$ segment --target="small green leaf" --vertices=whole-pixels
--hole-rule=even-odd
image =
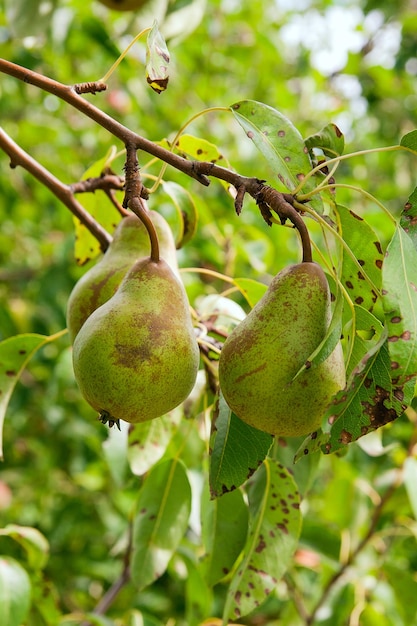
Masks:
[[[170,60],[170,55],[164,38],[159,29],[157,21],[155,19],[153,25],[148,35],[146,49],[146,75],[147,81],[153,90],[157,92],[158,94],[166,90],[169,81],[168,68]]]
[[[237,489],[214,500],[210,500],[207,496],[203,501],[202,516],[203,539],[206,552],[202,561],[202,566],[205,578],[210,586],[213,586],[230,573],[235,562],[245,544],[247,535],[248,513],[248,508],[241,491]]]
[[[378,294],[381,287],[382,277],[383,254],[381,245],[375,232],[364,219],[342,205],[338,205],[337,209],[343,238],[357,262],[354,261],[347,251],[343,249],[343,263],[341,280],[353,302],[371,311],[377,310]]]
[[[417,620],[417,604],[416,600],[417,592],[417,582],[414,577],[413,572],[409,571],[403,567],[397,567],[388,562],[384,563],[383,570],[387,576],[388,580],[394,591],[396,599],[396,605],[399,615],[403,617],[405,624],[415,624]]]
[[[0,556],[0,622],[2,626],[19,626],[26,621],[30,606],[31,588],[30,580],[27,573],[16,560],[10,557]]]
[[[405,135],[401,138],[400,145],[414,152],[417,152],[417,130],[413,130]]]
[[[139,591],[153,582],[164,573],[173,554],[176,550],[187,529],[191,508],[191,488],[183,465],[178,460],[174,459],[161,462],[152,469],[146,478],[139,493],[133,527],[133,545],[131,569],[133,581]]]
[[[221,392],[212,423],[210,466],[209,478],[211,495],[214,498],[237,488],[241,485],[254,473],[266,456],[273,440],[272,436],[248,425],[237,417],[228,407]]]
[[[182,409],[177,409],[166,415],[159,418],[138,424],[133,425],[129,430],[128,441],[128,460],[131,471],[136,475],[140,476],[150,470],[152,466],[161,459],[174,433],[175,433],[182,418]]]
[[[49,337],[38,334],[23,334],[12,337],[5,340],[0,343],[0,459],[3,459],[2,436],[3,425],[7,408],[12,394],[16,384],[30,359],[42,346],[56,339],[68,331],[63,331]]]
[[[11,537],[19,543],[26,551],[30,567],[34,569],[42,569],[47,563],[49,556],[49,546],[48,542],[42,533],[34,527],[26,527],[13,524],[9,524],[0,530],[0,535]]]
[[[225,621],[229,618],[236,619],[246,615],[261,604],[274,589],[292,562],[294,552],[297,546],[301,528],[300,499],[294,480],[285,467],[271,459],[266,459],[251,481],[248,492],[250,515],[248,538],[241,558],[238,563],[229,587],[223,617]]]
[[[417,252],[410,238],[399,226],[388,247],[383,268],[383,304],[388,332],[388,343],[391,362],[391,375],[396,386],[401,386],[417,375]]]
[[[295,190],[312,168],[308,150],[300,133],[290,121],[285,116],[275,109],[265,104],[250,100],[243,100],[231,106],[231,110],[248,137],[253,141],[255,145],[267,161],[274,174],[286,189],[291,192]],[[310,177],[303,186],[302,191],[305,194],[317,187],[315,181]],[[320,213],[324,211],[319,197],[310,199],[309,204]]]
[[[176,209],[180,219],[180,231],[177,237],[176,244],[177,249],[182,247],[191,240],[196,231],[198,218],[197,208],[193,198],[189,191],[174,181],[160,181],[164,190],[171,199]]]
[[[305,144],[309,150],[316,148],[322,150],[325,155],[332,158],[342,155],[344,150],[344,136],[340,129],[332,122],[324,127],[317,133],[305,139]]]
[[[216,145],[204,139],[187,134],[182,134],[175,144],[175,152],[176,152],[185,158],[191,157],[192,159],[210,162],[218,165],[220,164],[225,167],[229,167],[229,163]]]

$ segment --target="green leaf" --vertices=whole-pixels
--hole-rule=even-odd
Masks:
[[[210,612],[213,601],[213,594],[206,581],[203,577],[198,563],[193,559],[189,558],[185,555],[181,555],[184,562],[187,568],[187,577],[185,585],[185,623],[189,626],[196,626],[200,625],[202,621]]]
[[[129,429],[128,442],[128,460],[131,471],[136,475],[140,476],[150,470],[152,466],[161,459],[174,433],[175,433],[182,418],[182,409],[177,409],[166,415],[159,418],[131,426]]]
[[[401,138],[400,145],[412,151],[417,153],[417,130],[413,130],[405,135]]]
[[[229,164],[227,160],[216,145],[205,139],[187,134],[182,134],[176,142],[175,145],[175,152],[186,158],[191,157],[192,159],[210,162],[214,164],[221,165],[225,167],[229,167]]]
[[[164,38],[159,29],[157,20],[154,20],[152,28],[148,34],[146,48],[146,75],[147,81],[153,90],[160,93],[166,90],[169,81],[168,68],[170,60],[170,55]]]
[[[381,288],[382,276],[383,254],[381,245],[375,232],[364,219],[342,205],[338,205],[337,209],[343,238],[356,260],[356,263],[344,248],[343,253],[343,262],[341,280],[354,304],[360,305],[370,311],[375,311],[378,299],[378,292]]]
[[[235,278],[234,281],[235,284],[239,289],[251,307],[253,308],[257,302],[261,299],[268,289],[266,285],[252,279],[244,278]]]
[[[95,219],[110,233],[113,233],[121,217],[108,197],[104,192],[99,190],[94,193],[83,193],[77,195],[77,199],[84,208]],[[97,240],[83,224],[74,216],[75,238],[74,256],[78,265],[83,265],[92,259],[96,258],[101,252],[100,244]],[[116,148],[112,145],[105,156],[92,164],[83,174],[82,180],[86,180],[90,178],[98,178],[109,166],[116,152]]]
[[[349,377],[352,371],[361,361],[365,356],[380,340],[384,331],[384,328],[378,318],[377,318],[366,309],[358,305],[354,305],[355,322],[353,330],[355,334],[353,340],[353,344],[351,356],[347,369],[347,377]]]
[[[180,218],[180,231],[177,237],[176,245],[177,249],[181,248],[193,238],[197,228],[198,214],[195,202],[190,192],[176,182],[163,180],[161,183],[164,190],[171,199]]]
[[[403,617],[405,624],[415,624],[417,620],[417,582],[412,573],[401,567],[401,568],[385,562],[383,569],[387,576],[388,580],[394,591],[396,598],[396,604],[399,614]]]
[[[202,502],[202,520],[203,538],[205,549],[205,554],[202,561],[202,566],[207,583],[212,587],[230,573],[235,562],[245,544],[247,535],[248,515],[248,508],[241,491],[237,489],[214,500],[210,500],[208,496]]]
[[[415,248],[417,249],[417,188],[415,188],[412,193],[409,197],[407,202],[401,215],[400,221],[400,225],[409,236],[411,239]]]
[[[3,459],[2,434],[4,421],[7,408],[12,394],[16,384],[30,359],[41,347],[66,333],[66,331],[47,337],[39,334],[27,334],[17,335],[0,342],[0,459]]]
[[[9,524],[0,530],[0,535],[10,537],[17,541],[26,551],[30,567],[34,569],[43,569],[47,562],[49,557],[49,546],[48,542],[42,533],[35,528]]]
[[[248,425],[237,417],[228,407],[221,392],[212,422],[212,431],[210,445],[211,449],[209,479],[211,495],[215,498],[239,487],[254,473],[266,456],[273,440],[272,436]]]
[[[399,226],[388,247],[383,268],[383,304],[388,332],[388,342],[391,361],[391,374],[394,384],[400,387],[417,375],[417,252],[410,238]]]
[[[404,463],[404,470],[403,477],[404,483],[413,513],[415,519],[417,520],[417,492],[416,488],[417,482],[417,459],[412,457],[408,457]]]
[[[139,591],[157,579],[164,573],[173,554],[176,550],[187,529],[191,508],[191,488],[183,465],[178,460],[174,459],[161,462],[153,468],[146,478],[139,493],[133,527],[133,545],[131,569],[133,581]]]
[[[31,587],[29,576],[19,563],[12,558],[8,557],[0,556],[0,622],[2,626],[20,626],[25,621],[28,614],[30,605]]]
[[[344,150],[344,136],[340,129],[332,122],[321,129],[319,132],[312,135],[305,139],[305,144],[308,149],[311,150],[315,148],[322,150],[325,155],[332,158],[342,155]]]
[[[118,486],[122,486],[123,485],[129,469],[127,457],[128,445],[128,433],[131,425],[121,420],[119,426],[120,430],[117,428],[109,428],[108,430],[107,439],[103,443],[103,452],[113,479]]]
[[[300,133],[290,121],[285,116],[275,109],[262,103],[250,100],[244,100],[232,105],[231,110],[248,137],[252,140],[257,148],[265,158],[274,174],[286,189],[291,192],[295,190],[312,168],[308,150]],[[321,200],[317,197],[311,199],[310,204],[317,212],[322,213],[322,205]],[[302,189],[303,193],[307,193],[315,188],[316,184],[314,180],[310,178],[306,182]]]
[[[225,620],[229,618],[236,619],[247,614],[262,603],[273,590],[291,564],[301,530],[300,498],[292,477],[286,468],[277,462],[267,459],[252,480],[248,492],[250,515],[248,538],[241,558],[237,566],[229,587],[223,616]]]

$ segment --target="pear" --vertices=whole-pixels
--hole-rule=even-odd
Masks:
[[[164,415],[184,401],[190,393],[196,380],[199,363],[199,350],[192,323],[187,296],[183,285],[171,268],[164,260],[154,261],[150,258],[139,259],[126,275],[115,295],[90,315],[83,325],[75,339],[73,347],[73,364],[75,376],[82,394],[89,404],[111,425],[121,419],[131,423],[139,423]]]
[[[328,283],[322,268],[314,262],[304,262],[286,267],[273,279],[266,293],[247,316],[232,332],[224,343],[219,360],[219,380],[221,389],[228,405],[239,418],[258,429],[277,436],[296,436],[307,435],[319,427],[326,408],[335,393],[345,387],[345,370],[342,348],[340,342],[326,360],[297,374],[326,335],[331,317],[330,293]]]
[[[112,242],[106,252],[96,264],[79,279],[70,295],[67,307],[67,325],[71,343],[73,342],[82,325],[92,312],[107,301],[116,291],[120,284],[121,280],[137,259],[149,256],[150,250],[149,235],[143,223],[136,215],[132,214],[122,219],[119,223],[114,233]],[[149,211],[158,236],[161,256],[167,261],[176,272],[178,271],[175,243],[171,229],[163,216],[154,211]]]

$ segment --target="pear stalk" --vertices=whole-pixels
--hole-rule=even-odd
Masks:
[[[144,225],[148,233],[150,239],[151,249],[150,257],[153,262],[158,263],[160,259],[159,244],[158,236],[154,225],[150,216],[149,210],[144,205],[140,198],[134,197],[129,200],[128,205],[131,210],[137,215]]]

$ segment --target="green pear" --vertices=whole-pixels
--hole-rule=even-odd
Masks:
[[[114,295],[124,276],[137,259],[149,256],[150,252],[150,242],[148,233],[143,223],[136,215],[132,214],[122,219],[119,223],[114,233],[112,242],[106,252],[96,264],[79,279],[70,295],[67,307],[67,325],[71,343],[90,314]],[[175,243],[171,229],[165,219],[158,212],[150,211],[151,218],[154,224],[159,240],[161,257],[165,259],[176,272],[178,271]]]
[[[147,258],[138,260],[124,278],[116,294],[89,316],[76,336],[73,347],[73,364],[75,376],[82,394],[89,404],[111,425],[121,419],[131,423],[139,423],[164,415],[186,399],[194,386],[199,366],[199,350],[192,323],[187,296],[183,285],[168,264],[163,260],[156,262]]]
[[[342,348],[340,342],[326,360],[319,364],[305,369],[296,377],[299,371],[324,338],[330,324],[331,310],[329,286],[323,270],[317,263],[304,262],[287,267],[273,279],[266,293],[248,315],[232,332],[224,343],[219,360],[219,377],[220,387],[228,405],[239,418],[260,430],[279,436],[294,436],[307,435],[319,427],[326,408],[335,393],[345,387],[345,370]]]

